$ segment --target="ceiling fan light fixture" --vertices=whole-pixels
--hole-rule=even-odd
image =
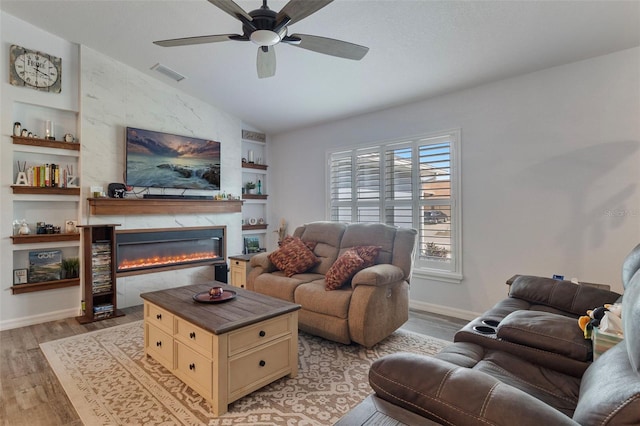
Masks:
[[[281,41],[281,37],[278,33],[268,30],[257,30],[252,32],[250,36],[250,40],[254,43],[260,46],[273,46]]]

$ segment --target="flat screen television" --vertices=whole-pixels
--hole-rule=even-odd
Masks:
[[[220,142],[130,127],[126,127],[126,184],[130,186],[139,187],[214,190],[220,190],[220,173],[221,169]]]

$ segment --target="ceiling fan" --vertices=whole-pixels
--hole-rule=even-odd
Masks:
[[[247,13],[232,0],[207,0],[212,4],[239,20],[242,24],[243,34],[224,34],[189,37],[157,41],[153,44],[165,47],[170,47],[219,42],[231,40],[238,41],[251,41],[259,46],[257,56],[257,71],[259,79],[275,76],[276,62],[274,46],[279,43],[283,43],[320,53],[353,60],[361,60],[369,50],[367,47],[335,39],[305,34],[294,34],[288,35],[288,26],[297,22],[316,12],[334,0],[291,0],[277,13],[269,9],[265,0],[260,8]]]

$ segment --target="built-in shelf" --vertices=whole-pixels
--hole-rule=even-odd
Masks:
[[[19,235],[15,235],[11,236],[13,244],[20,244],[43,243],[55,242],[68,241],[79,241],[80,237],[80,233],[62,233],[60,234],[41,234]]]
[[[223,213],[232,213],[241,212],[242,204],[242,200],[222,200],[182,199],[153,199],[113,198],[88,198],[91,215],[129,215],[160,214],[200,214]]]
[[[80,278],[73,278],[71,279],[67,279],[51,281],[36,283],[18,284],[11,287],[13,294],[19,294],[56,289],[60,288],[76,286],[80,284]]]
[[[268,224],[258,224],[254,225],[242,225],[242,229],[243,231],[248,230],[266,230],[268,226]]]
[[[11,185],[12,190],[14,194],[31,194],[54,195],[80,195],[80,187],[68,187],[64,188],[56,187],[37,187],[22,185]]]
[[[242,168],[256,169],[259,170],[267,170],[267,167],[269,166],[262,164],[258,164],[252,163],[242,162]]]
[[[243,194],[242,197],[243,199],[248,200],[266,200],[268,196],[269,195],[263,194]]]
[[[80,151],[80,144],[60,141],[50,140],[37,138],[33,138],[17,136],[12,136],[13,142],[15,144],[34,146],[61,149]]]

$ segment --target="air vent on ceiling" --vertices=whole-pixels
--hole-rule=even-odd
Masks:
[[[159,63],[158,63],[151,67],[152,70],[155,70],[174,80],[178,82],[186,78],[186,77],[175,71]]]

